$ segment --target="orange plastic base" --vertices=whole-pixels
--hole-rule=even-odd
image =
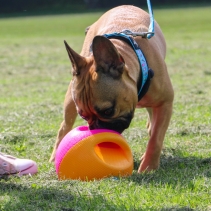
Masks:
[[[105,177],[114,176],[127,176],[132,174],[133,168],[133,157],[130,148],[127,143],[121,135],[115,133],[107,132],[96,134],[85,138],[72,147],[66,154],[60,164],[58,172],[58,176],[60,180],[69,179],[91,180],[96,179],[100,179]]]

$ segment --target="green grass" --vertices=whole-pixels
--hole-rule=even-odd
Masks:
[[[176,9],[166,9],[154,10],[154,14],[162,29],[166,38],[168,47],[167,64],[175,91],[175,104],[171,123],[165,139],[165,146],[162,153],[160,170],[146,174],[137,174],[139,158],[145,149],[147,142],[146,120],[147,116],[145,110],[137,110],[134,118],[130,127],[124,134],[130,145],[134,156],[134,171],[132,176],[127,178],[109,178],[98,181],[89,182],[71,181],[58,181],[53,164],[48,163],[59,125],[62,120],[62,106],[64,97],[70,78],[70,63],[63,44],[64,38],[76,51],[80,52],[84,36],[84,29],[99,17],[102,13],[14,18],[0,19],[0,151],[20,157],[31,158],[39,164],[39,173],[32,177],[4,177],[0,179],[0,211],[39,210],[66,211],[91,210],[145,211],[170,210],[211,210],[211,128],[211,67],[210,63],[211,47],[211,24],[210,7],[202,8]],[[86,124],[79,117],[75,125]]]

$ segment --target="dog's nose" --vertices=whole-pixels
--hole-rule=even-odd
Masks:
[[[115,120],[107,122],[102,121],[98,119],[94,122],[92,123],[94,124],[89,125],[90,130],[95,129],[108,129],[113,130],[117,132],[121,133],[126,129],[129,127],[131,120],[131,119],[126,121],[124,120]]]
[[[96,129],[107,129],[115,131],[119,133],[121,133],[127,128],[123,128],[119,125],[115,125],[115,126],[111,123],[107,123],[103,122],[105,123],[98,125],[100,124],[95,124],[89,125],[89,129],[91,130]]]
[[[90,130],[95,129],[108,129],[113,130],[117,132],[121,133],[130,126],[130,124],[134,114],[134,112],[130,112],[122,116],[121,116],[115,119],[111,119],[106,121],[101,120],[97,118],[93,119],[92,123],[90,124],[89,125]]]

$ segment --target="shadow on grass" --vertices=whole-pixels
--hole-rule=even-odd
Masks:
[[[105,199],[103,195],[97,195],[93,197],[87,196],[78,195],[74,193],[69,189],[64,191],[56,187],[27,187],[20,184],[8,183],[8,179],[5,178],[5,182],[0,180],[1,189],[7,193],[5,196],[0,196],[0,210],[9,211],[14,210],[12,211],[25,210],[27,211],[32,210],[71,211],[81,210],[85,211],[87,210],[116,211],[125,211],[129,210],[123,205],[115,206],[110,200],[109,202]],[[164,208],[160,211],[193,211],[193,209],[186,207],[172,207],[170,208]],[[4,201],[4,197],[6,197],[5,201],[8,202],[1,204],[2,198]],[[137,211],[141,209],[134,208],[133,211]],[[157,209],[149,209],[152,211],[157,211]],[[72,185],[78,185],[73,182]],[[71,181],[67,182],[71,184]]]
[[[125,211],[127,210],[124,204],[116,205],[106,199],[103,194],[98,194],[94,193],[90,190],[88,190],[87,194],[81,193],[80,190],[81,188],[77,181],[70,181],[72,180],[61,182],[57,181],[53,184],[42,186],[37,185],[39,184],[30,184],[26,185],[20,184],[16,184],[7,177],[4,177],[4,179],[0,180],[0,184],[1,192],[6,193],[2,197],[0,194],[0,211],[17,211],[21,210],[28,211],[34,210],[59,211],[74,211],[78,210],[89,211],[95,210],[108,211]]]
[[[0,206],[0,210],[9,211],[14,210],[12,211],[21,210],[42,210],[74,211],[73,206],[74,208],[74,201],[76,201],[76,194],[72,194],[70,190],[59,190],[62,188],[56,187],[40,187],[32,183],[31,188],[24,185],[14,183],[9,181],[10,179],[5,176],[2,181],[0,177],[0,183],[1,191],[5,191],[6,195],[4,196],[0,196]],[[3,205],[1,202],[5,201]]]
[[[138,173],[133,174],[129,179],[139,184],[146,184],[150,183],[159,184],[169,184],[173,187],[177,186],[178,184],[182,184],[182,186],[190,188],[194,186],[193,181],[194,179],[201,178],[211,178],[211,158],[199,159],[201,158],[193,157],[186,157],[172,156],[168,156],[162,155],[161,157],[161,161],[160,168],[157,170],[153,172],[149,173],[138,174]],[[139,159],[134,158],[134,169],[137,170],[139,166],[140,162]]]
[[[9,177],[4,177],[2,180],[0,177],[0,184],[1,192],[5,192],[5,196],[0,196],[0,210],[8,211],[13,210],[13,211],[20,210],[49,210],[53,211],[56,210],[61,211],[92,210],[113,211],[111,210],[120,211],[124,211],[128,210],[124,204],[114,204],[111,200],[107,200],[104,194],[97,194],[91,190],[87,190],[87,194],[81,193],[79,184],[75,181],[66,181],[62,182],[55,180],[50,181],[49,185],[47,184],[43,185],[39,185],[39,182],[34,183],[17,184]],[[154,172],[139,174],[135,173],[130,177],[123,179],[126,180],[135,182],[138,186],[143,185],[169,185],[173,188],[179,185],[189,189],[194,188],[194,179],[205,177],[211,178],[211,158],[201,159],[194,157],[187,157],[169,156],[163,155],[161,158],[161,164],[160,169]],[[194,209],[187,207],[170,207],[159,209],[162,211],[193,211]],[[137,169],[139,165],[139,160],[135,158],[135,169]],[[150,211],[155,211],[156,209],[151,208]],[[134,208],[134,211],[138,211],[139,210]]]
[[[166,208],[159,210],[162,211],[194,211],[194,209],[187,207],[179,207],[181,208],[177,207],[174,207],[170,208]]]
[[[32,210],[36,208],[40,208],[40,210],[45,208],[47,203],[49,203],[49,210],[51,207],[51,201],[57,201],[58,205],[57,208],[59,208],[58,210],[62,208],[59,204],[58,199],[68,200],[69,201],[73,200],[73,196],[70,194],[66,194],[61,191],[56,190],[56,188],[47,188],[41,187],[43,188],[33,186],[32,184],[32,187],[28,187],[20,184],[16,184],[12,182],[8,181],[11,179],[4,177],[4,179],[0,180],[1,191],[5,192],[6,194],[7,195],[1,197],[0,203],[0,210]],[[1,206],[1,201],[5,203]]]
[[[0,196],[0,210],[9,211],[14,210],[12,211],[25,210],[27,211],[32,210],[71,211],[81,210],[86,211],[95,210],[108,211],[106,210],[113,211],[127,211],[128,209],[123,205],[115,205],[110,201],[108,202],[103,195],[97,195],[93,197],[89,196],[83,196],[79,194],[73,193],[70,189],[64,191],[55,187],[43,187],[37,188],[27,187],[20,184],[8,183],[8,181],[3,182],[2,183],[0,179],[1,188],[4,192],[5,189],[7,199],[5,199],[6,203],[1,204],[2,198],[4,201],[4,196]],[[193,211],[194,209],[187,207],[178,207],[174,207],[166,208],[159,209],[162,211]],[[137,211],[141,209],[134,208],[133,211]],[[151,207],[150,211],[157,211],[157,209],[152,209]],[[74,182],[71,184],[74,185]],[[71,181],[68,182],[71,183]]]

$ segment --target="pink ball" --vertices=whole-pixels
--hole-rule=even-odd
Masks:
[[[79,126],[72,130],[64,137],[59,146],[56,153],[55,162],[55,166],[57,174],[59,179],[73,179],[88,180],[99,179],[110,176],[127,176],[132,174],[133,166],[133,158],[132,153],[129,146],[126,141],[122,135],[114,131],[105,129],[99,129],[91,130],[86,126]]]

